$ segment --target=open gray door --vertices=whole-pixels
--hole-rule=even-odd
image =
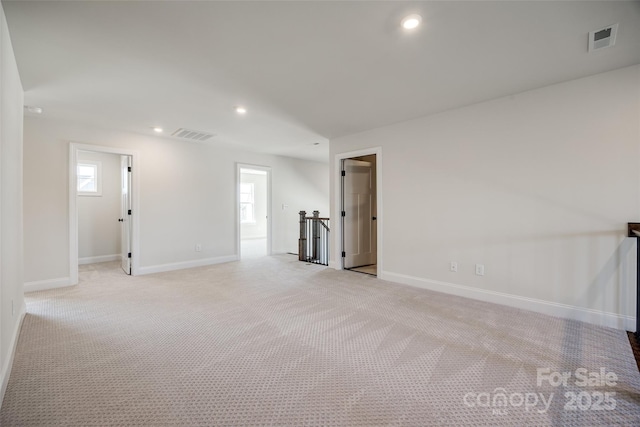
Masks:
[[[131,218],[132,214],[131,201],[131,156],[122,155],[121,159],[121,216],[120,220],[121,226],[121,264],[122,268],[126,274],[131,274],[131,237],[132,227]]]

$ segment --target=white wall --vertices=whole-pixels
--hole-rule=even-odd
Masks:
[[[382,211],[379,216],[383,230],[383,270],[380,277],[408,284],[622,328],[635,329],[635,240],[626,238],[626,222],[640,220],[640,66],[634,66],[352,135],[331,140],[332,213],[338,205],[336,154],[372,147],[382,147]],[[485,264],[486,276],[475,276],[475,263]],[[449,261],[458,261],[459,273],[449,272]]]
[[[121,216],[121,192],[120,155],[106,153],[86,152],[79,152],[78,157],[78,162],[87,161],[99,161],[101,168],[102,191],[100,196],[87,196],[79,195],[77,203],[78,217],[78,250],[81,263],[93,260],[99,262],[102,258],[114,255],[121,255],[121,223],[117,221]]]
[[[24,153],[25,159],[24,215],[25,227],[25,282],[49,281],[62,286],[69,277],[68,178],[69,142],[125,148],[140,152],[140,253],[132,256],[139,256],[141,270],[146,273],[174,263],[171,267],[184,266],[196,261],[206,262],[237,256],[236,223],[236,163],[244,163],[272,167],[273,209],[273,252],[297,252],[298,210],[319,209],[328,213],[328,165],[320,163],[242,151],[164,138],[90,127],[38,117],[25,119]],[[195,243],[202,243],[202,252],[194,252]],[[280,207],[284,204],[290,206],[286,211]]]
[[[241,183],[254,183],[254,195],[255,223],[241,223],[241,239],[258,239],[267,237],[267,175],[254,174],[250,173],[241,173]],[[328,183],[328,170],[327,175],[323,180]]]
[[[23,265],[22,176],[23,171],[22,154],[23,92],[3,10],[0,5],[0,220],[0,391],[0,405],[2,400],[10,372],[10,367],[21,321],[25,312],[23,292]]]

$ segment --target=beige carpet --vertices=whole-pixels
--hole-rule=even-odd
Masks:
[[[0,414],[1,426],[242,426],[255,425],[328,426],[332,425],[491,426],[587,426],[640,425],[640,378],[625,333],[389,283],[365,275],[342,272],[297,261],[294,256],[279,256],[140,277],[125,277],[113,263],[82,266],[81,285],[71,288],[27,294],[28,312],[20,335],[14,366]],[[618,376],[607,385],[577,385],[574,373],[579,368],[598,376],[601,368]],[[555,372],[572,372],[566,385],[551,386],[547,379],[537,386],[536,368],[548,368],[549,378],[556,379]]]

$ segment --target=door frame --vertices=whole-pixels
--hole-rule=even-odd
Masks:
[[[266,166],[242,163],[236,163],[236,174],[235,209],[236,238],[237,256],[238,260],[242,260],[241,247],[241,225],[239,216],[241,172],[242,169],[252,169],[266,172],[267,180],[267,256],[272,255],[272,186],[271,167]]]
[[[131,275],[138,275],[140,255],[139,232],[139,221],[140,215],[139,192],[139,153],[134,150],[88,144],[76,143],[71,142],[69,146],[69,193],[69,235],[70,285],[74,285],[78,284],[79,277],[78,258],[79,260],[78,247],[78,222],[77,199],[77,186],[76,165],[78,158],[78,153],[82,151],[131,156],[132,160],[132,216],[131,246],[132,254]]]
[[[365,149],[337,154],[334,157],[334,171],[333,169],[334,183],[333,218],[337,218],[332,223],[332,227],[335,231],[333,234],[333,252],[336,256],[330,266],[337,270],[344,270],[344,259],[340,256],[344,248],[344,232],[341,219],[341,214],[343,199],[343,190],[341,173],[343,160],[358,157],[369,155],[376,155],[376,210],[377,214],[376,225],[377,237],[376,248],[377,270],[377,278],[384,279],[383,260],[383,223],[384,219],[383,210],[383,193],[382,189],[383,185],[382,166],[383,162],[382,153],[382,147],[374,147]]]

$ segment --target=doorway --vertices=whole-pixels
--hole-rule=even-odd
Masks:
[[[340,160],[340,186],[341,226],[342,268],[356,272],[377,276],[379,272],[378,239],[378,216],[379,210],[378,201],[379,189],[378,191],[379,161],[378,153],[377,152],[350,157],[345,157]]]
[[[70,146],[69,171],[69,214],[70,280],[71,284],[77,284],[79,276],[79,265],[117,260],[125,274],[136,275],[138,267],[138,209],[136,165],[138,156],[136,152],[130,150],[73,143]]]
[[[252,165],[238,165],[238,198],[239,256],[242,259],[260,258],[271,254],[271,246],[270,196],[270,168]]]
[[[78,151],[76,166],[77,186],[78,236],[78,264],[82,265],[113,261],[119,261],[125,274],[131,274],[130,258],[127,257],[130,252],[131,230],[128,211],[131,210],[129,169],[131,156],[89,151]]]

